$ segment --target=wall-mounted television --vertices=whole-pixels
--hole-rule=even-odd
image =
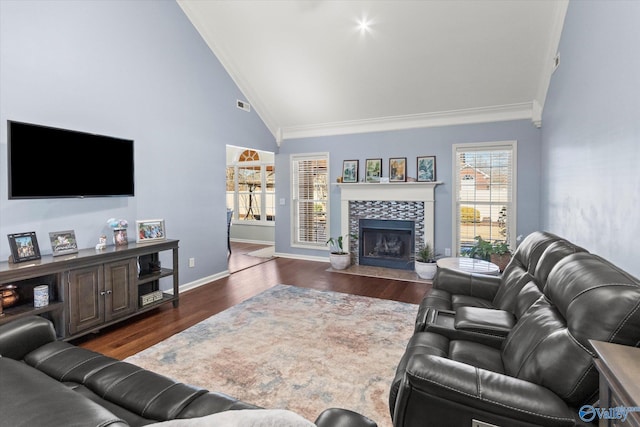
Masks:
[[[134,196],[134,141],[120,138],[15,121],[8,121],[8,199],[69,198],[126,196]]]

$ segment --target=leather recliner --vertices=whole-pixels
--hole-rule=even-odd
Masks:
[[[533,280],[542,288],[550,271],[558,261],[568,255],[586,250],[560,237],[548,232],[533,232],[521,242],[501,276],[492,276],[439,268],[434,279],[433,288],[420,303],[415,325],[415,332],[424,331],[434,310],[455,312],[459,307],[475,307],[501,310],[514,314],[516,309],[516,298],[522,287]]]
[[[593,362],[594,352],[589,340],[595,340],[640,347],[640,281],[598,256],[583,251],[563,257],[551,271],[542,290],[532,281],[522,288],[516,301],[517,322],[500,347],[496,348],[470,340],[453,340],[433,332],[418,332],[413,335],[399,364],[390,395],[390,408],[394,427],[457,425],[468,426],[475,420],[499,426],[571,426],[583,424],[578,416],[578,407],[596,402],[599,378]],[[533,295],[538,297],[527,307]]]

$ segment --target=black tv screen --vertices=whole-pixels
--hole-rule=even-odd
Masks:
[[[8,199],[63,198],[126,196],[134,196],[134,140],[125,139],[14,121],[8,121]]]

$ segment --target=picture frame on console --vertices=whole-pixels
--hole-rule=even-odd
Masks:
[[[418,156],[417,159],[417,182],[434,182],[436,179],[436,160],[435,156]]]
[[[406,182],[407,178],[406,173],[406,157],[400,157],[396,158],[389,158],[389,182]]]
[[[164,219],[151,219],[147,220],[136,220],[136,243],[142,243],[166,240],[166,235],[165,223]]]
[[[382,175],[382,161],[381,157],[376,159],[366,159],[365,176],[365,181],[368,183],[379,183]]]
[[[343,160],[342,179],[342,183],[357,183],[359,176],[359,160]]]
[[[11,250],[11,257],[10,262],[17,263],[33,260],[36,260],[41,258],[39,246],[35,232],[25,232],[21,233],[8,234],[9,245]]]
[[[75,253],[77,253],[78,249],[77,242],[74,230],[67,230],[63,231],[50,232],[49,234],[52,250],[52,254],[54,257],[57,256]]]

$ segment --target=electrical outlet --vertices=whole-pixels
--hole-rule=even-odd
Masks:
[[[195,267],[195,258],[189,258],[188,265],[191,268]]]
[[[286,202],[285,198],[280,198],[279,200],[279,204],[282,206],[283,206],[287,203]]]
[[[495,425],[473,419],[472,422],[471,427],[501,427],[496,425]]]
[[[451,248],[445,248],[445,256],[449,257],[450,255],[451,257]]]

